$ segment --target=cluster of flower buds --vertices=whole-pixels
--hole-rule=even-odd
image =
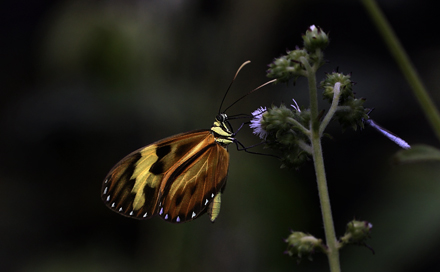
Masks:
[[[334,117],[341,125],[343,129],[351,127],[353,130],[357,130],[358,127],[363,128],[364,126],[364,120],[369,118],[367,113],[370,109],[365,109],[363,105],[366,99],[362,98],[356,98],[353,91],[353,82],[350,80],[352,76],[336,72],[327,74],[325,79],[320,83],[320,87],[324,89],[323,94],[323,98],[331,103],[334,97],[333,88],[338,81],[341,85],[340,89],[341,93],[339,98],[338,107]]]
[[[296,167],[301,165],[309,159],[309,155],[302,146],[308,144],[309,140],[301,128],[309,126],[310,120],[310,110],[301,110],[292,104],[293,109],[289,108],[282,104],[280,107],[274,106],[268,109],[264,108],[260,108],[251,114],[255,117],[251,122],[250,127],[254,129],[254,134],[257,134],[260,138],[265,140],[267,146],[281,153],[282,168],[287,167]]]
[[[318,115],[316,95],[317,86],[311,86],[311,96],[314,102],[311,106],[312,110],[299,107],[295,100],[291,107],[283,105],[269,108],[261,107],[252,113],[253,117],[250,126],[255,134],[265,141],[267,146],[281,153],[282,167],[298,167],[311,158],[312,148],[312,142],[318,137],[322,137],[325,129],[331,120],[337,120],[341,125],[343,129],[350,128],[356,129],[364,127],[364,123],[369,124],[379,130],[383,134],[404,148],[409,148],[406,142],[389,132],[381,128],[368,117],[369,110],[363,107],[365,99],[355,97],[351,76],[337,72],[329,73],[319,85],[323,89],[322,98],[332,104],[325,115],[323,110]],[[323,50],[329,43],[328,35],[317,27],[311,26],[302,37],[305,47],[286,52],[287,54],[275,59],[269,66],[267,77],[276,78],[276,82],[287,82],[292,79],[296,80],[299,76],[307,77],[314,84],[317,69],[325,63],[323,56]],[[292,231],[285,241],[288,245],[285,253],[299,260],[305,257],[311,258],[312,254],[318,250],[325,253],[329,252],[322,240],[305,233]],[[370,236],[372,224],[365,221],[358,221],[354,220],[347,224],[347,231],[337,244],[338,249],[349,244],[359,244],[369,247],[364,243]]]
[[[311,261],[311,256],[317,249],[325,252],[325,247],[321,239],[318,239],[311,235],[301,232],[296,232],[292,231],[288,238],[284,240],[288,245],[287,249],[284,253],[297,259],[299,261],[304,257],[308,257]]]
[[[301,232],[296,232],[292,231],[288,238],[284,240],[288,246],[285,254],[295,258],[299,261],[303,257],[307,257],[311,260],[311,255],[318,250],[325,253],[327,252],[327,247],[323,243],[321,239],[318,239],[312,235]],[[361,221],[353,220],[347,224],[346,232],[345,232],[344,236],[340,238],[339,245],[339,249],[347,245],[352,244],[365,246],[371,250],[374,253],[373,249],[366,245],[365,241],[370,237],[372,228],[372,224],[366,221]]]
[[[340,238],[342,244],[359,244],[364,245],[366,240],[371,237],[370,236],[373,225],[370,222],[364,221],[353,220],[347,224],[346,231],[343,237]]]
[[[268,109],[261,107],[252,113],[254,118],[250,125],[256,135],[265,140],[267,146],[280,152],[281,167],[292,167],[297,168],[310,158],[310,141],[311,115],[309,109],[302,109],[296,103],[290,107],[282,105],[280,107],[274,106]],[[292,51],[288,51],[287,54],[275,59],[269,66],[267,77],[276,78],[276,82],[286,82],[291,79],[296,80],[299,76],[313,77],[317,69],[324,64],[323,49],[328,45],[329,41],[327,34],[318,27],[312,25],[303,36],[304,47]],[[351,127],[355,130],[359,127],[363,128],[364,120],[368,119],[367,110],[363,105],[366,99],[354,97],[353,86],[350,75],[334,72],[326,75],[320,86],[323,90],[323,99],[332,104],[333,110],[326,120],[326,126],[329,120],[336,119],[344,129]]]
[[[328,45],[329,41],[327,34],[318,27],[312,25],[302,37],[304,46],[303,48],[297,48],[291,51],[288,51],[287,54],[275,59],[269,66],[267,73],[267,77],[277,79],[277,82],[286,82],[292,79],[296,79],[300,76],[306,76],[306,71],[304,65],[306,61],[311,65],[316,67],[316,69],[323,65],[324,62],[322,50]]]

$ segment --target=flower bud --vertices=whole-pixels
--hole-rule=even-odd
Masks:
[[[304,42],[304,46],[307,51],[311,53],[315,52],[318,49],[324,49],[329,43],[328,35],[324,32],[323,32],[321,28],[317,27],[313,25],[309,27],[309,29],[305,32],[307,33],[302,36]]]
[[[281,107],[272,106],[263,117],[262,121],[261,122],[262,127],[268,131],[281,130],[289,130],[292,126],[287,122],[286,118],[294,118],[294,114],[295,114],[292,110],[283,105],[279,106]]]
[[[295,79],[302,75],[303,75],[303,68],[299,58],[303,57],[307,57],[308,55],[306,51],[301,49],[297,49],[292,51],[288,51],[286,55],[280,57],[275,59],[270,65],[269,63],[269,68],[267,71],[267,76],[270,78],[275,78],[279,82],[286,82],[291,79]]]
[[[326,79],[321,82],[320,85],[324,90],[323,94],[323,98],[327,100],[331,103],[333,99],[334,95],[333,89],[335,84],[340,81],[341,86],[340,91],[341,89],[340,102],[346,101],[345,100],[349,97],[354,97],[354,95],[352,89],[353,84],[350,79],[352,77],[349,75],[345,75],[341,73],[334,72],[326,75]]]
[[[259,119],[254,118],[251,122],[251,126],[254,130],[254,133],[265,139],[266,146],[272,149],[279,151],[282,164],[282,168],[287,167],[289,168],[302,166],[301,165],[310,158],[309,153],[305,152],[299,143],[304,143],[307,145],[309,141],[308,137],[299,126],[299,124],[305,127],[309,127],[310,119],[310,111],[306,109],[298,111],[299,108],[292,108],[282,105],[279,107],[273,106],[265,111],[260,117]]]
[[[363,120],[368,119],[367,110],[363,105],[366,99],[362,98],[358,99],[350,97],[340,104],[340,109],[335,113],[335,117],[341,125],[343,129],[351,127],[352,129],[356,131],[358,127],[363,128],[364,124]]]
[[[299,261],[303,256],[308,256],[311,260],[311,254],[315,253],[315,249],[322,249],[323,247],[322,240],[308,234],[301,232],[296,232],[292,231],[292,232],[289,236],[285,241],[288,245],[288,247],[285,253],[292,257],[298,258]]]
[[[370,234],[373,226],[372,224],[366,221],[361,221],[353,220],[347,224],[347,226],[345,234],[341,239],[342,243],[347,244],[364,244],[367,238],[370,238]]]

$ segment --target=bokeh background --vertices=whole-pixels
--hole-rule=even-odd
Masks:
[[[307,232],[324,239],[313,168],[311,162],[298,170],[280,170],[276,159],[239,152],[230,146],[231,162],[228,184],[224,194],[220,216],[213,225],[206,215],[187,224],[175,225],[156,218],[144,222],[123,217],[107,209],[100,198],[101,183],[111,167],[129,152],[169,135],[211,126],[223,96],[238,66],[248,59],[252,61],[240,74],[226,99],[225,106],[265,81],[265,70],[272,59],[301,44],[301,34],[313,23],[330,33],[331,42],[325,54],[328,63],[320,71],[319,78],[336,69],[352,75],[357,96],[367,98],[366,107],[376,107],[371,117],[412,144],[439,145],[410,89],[360,3],[353,1],[229,0],[155,1],[5,1],[1,6],[0,141],[0,271],[328,271],[327,260],[323,254],[315,254],[312,263],[305,258],[300,264],[283,254],[290,229]],[[440,164],[435,162],[396,166],[391,158],[400,148],[372,129],[342,132],[338,124],[332,123],[323,145],[337,236],[343,235],[346,223],[354,218],[372,222],[374,226],[369,245],[376,251],[375,256],[367,247],[353,246],[341,250],[342,271],[440,271]],[[439,14],[432,1],[424,0],[379,1],[437,105],[439,100],[440,40],[435,23]],[[305,82],[303,78],[296,84],[269,86],[251,95],[228,110],[228,114],[249,113],[258,107],[284,102],[289,105],[294,97],[301,106],[308,102]],[[248,129],[242,129],[237,137],[245,146],[260,142]]]

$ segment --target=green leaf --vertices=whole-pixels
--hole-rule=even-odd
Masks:
[[[411,147],[411,149],[399,151],[393,158],[393,161],[398,164],[407,163],[412,163],[430,161],[440,161],[440,150],[434,147],[427,145],[419,144],[421,145],[415,145]]]

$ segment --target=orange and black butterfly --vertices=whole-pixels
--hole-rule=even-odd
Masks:
[[[139,219],[147,219],[157,215],[169,222],[177,223],[188,222],[207,212],[212,222],[216,219],[220,211],[221,195],[225,187],[229,165],[229,154],[226,147],[236,141],[225,113],[221,113],[216,117],[211,129],[199,130],[180,134],[163,139],[137,150],[126,156],[110,170],[103,183],[102,190],[102,198],[106,205],[114,211],[126,216]],[[234,80],[241,68],[249,62],[244,62],[235,75]]]
[[[229,160],[229,154],[226,148],[228,144],[234,142],[233,134],[225,124],[227,118],[226,114],[219,114],[210,130],[200,130],[179,134],[159,141],[137,150],[128,155],[112,168],[104,181],[102,190],[102,198],[108,207],[117,212],[130,217],[141,219],[146,219],[158,215],[167,221],[178,223],[193,220],[207,211],[210,216],[211,222],[215,220],[220,210],[221,194],[225,186],[228,172]]]

